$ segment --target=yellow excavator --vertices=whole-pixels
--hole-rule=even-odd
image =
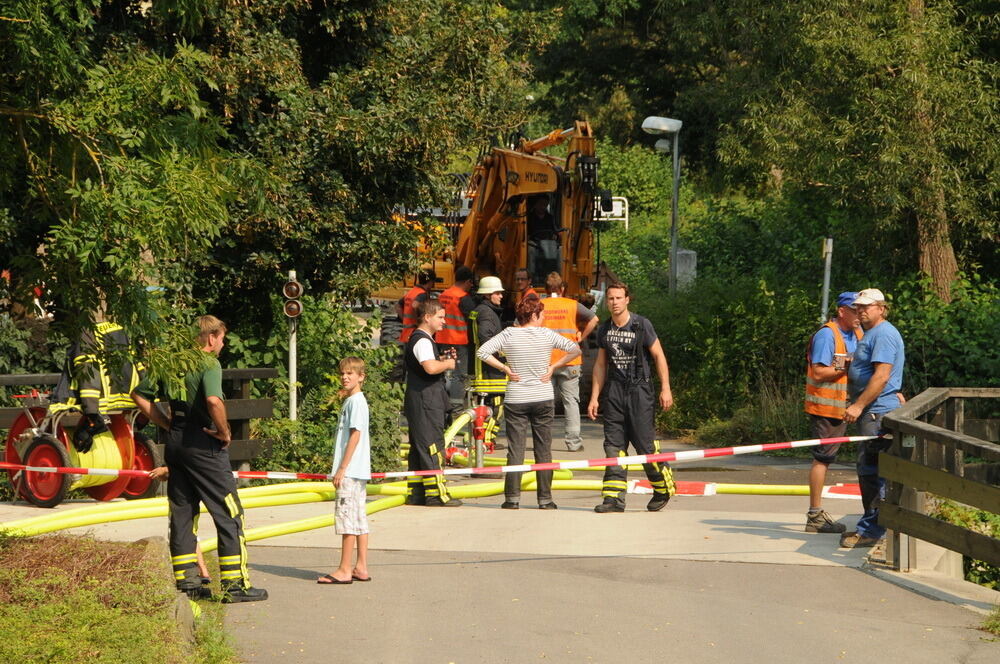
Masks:
[[[597,188],[599,159],[595,156],[595,139],[588,122],[578,121],[571,128],[555,131],[535,140],[520,139],[514,149],[492,148],[478,160],[468,186],[471,209],[461,226],[456,243],[455,263],[470,266],[478,276],[496,275],[506,284],[513,284],[514,271],[527,267],[535,285],[543,285],[548,272],[559,272],[567,286],[566,295],[572,296],[587,292],[595,282],[593,222],[597,214],[595,201],[600,197],[610,202],[610,194]],[[568,142],[566,157],[548,155],[544,150]]]
[[[565,296],[579,296],[598,286],[599,251],[595,262],[596,228],[602,213],[612,211],[611,193],[598,187],[599,160],[595,153],[596,141],[588,121],[575,121],[572,127],[553,131],[537,139],[518,138],[508,142],[508,147],[493,147],[481,152],[470,177],[460,179],[461,191],[455,211],[436,211],[449,233],[454,245],[424,264],[434,269],[438,282],[433,290],[441,291],[453,285],[455,270],[460,264],[471,268],[477,278],[496,275],[511,290],[517,269],[526,268],[538,293],[543,293],[547,274],[558,271],[566,285]],[[376,300],[391,303],[382,325],[381,344],[397,342],[402,325],[396,303],[415,283],[415,274],[403,283],[375,294]],[[593,354],[585,347],[585,367],[581,394],[588,394]],[[549,154],[544,150],[565,145],[565,156]],[[508,297],[505,302],[512,306],[516,298]]]
[[[595,154],[595,139],[589,123],[577,120],[572,127],[553,131],[537,139],[518,138],[510,147],[492,147],[481,154],[470,177],[462,179],[461,208],[441,215],[452,236],[454,245],[425,266],[435,268],[439,283],[434,290],[443,290],[453,283],[454,269],[459,265],[469,266],[478,278],[489,275],[498,276],[509,289],[513,284],[515,270],[526,268],[540,291],[549,272],[559,272],[566,285],[566,295],[570,297],[588,292],[596,283],[594,222],[600,218],[600,209],[611,210],[610,193],[598,187],[599,160]],[[412,277],[405,282],[374,294],[375,299],[394,302],[414,285]],[[548,154],[544,150],[565,144],[565,157]]]

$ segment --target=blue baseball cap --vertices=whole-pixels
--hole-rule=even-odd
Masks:
[[[853,305],[858,296],[858,292],[842,292],[837,299],[837,306],[845,306],[849,307]]]

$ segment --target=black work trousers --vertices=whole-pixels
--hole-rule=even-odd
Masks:
[[[604,422],[604,450],[607,457],[627,456],[627,448],[630,443],[638,454],[651,454],[659,452],[659,446],[655,439],[655,423],[656,403],[651,384],[647,381],[631,383],[608,379],[600,396],[600,408]],[[644,471],[655,493],[674,495],[675,489],[672,471],[668,463],[643,463]],[[605,471],[602,489],[603,497],[624,501],[623,495],[627,488],[627,469],[622,466],[608,466]]]
[[[244,512],[237,493],[236,483],[231,470],[228,451],[221,448],[221,443],[192,424],[184,428],[178,427],[170,431],[165,451],[165,458],[169,471],[167,494],[169,506],[169,542],[175,580],[178,588],[184,590],[196,588],[201,586],[196,554],[197,538],[196,533],[200,507],[203,503],[214,522],[217,532],[221,582],[223,587],[250,586],[244,532]]]
[[[534,459],[536,463],[548,463],[552,461],[551,443],[552,439],[551,430],[554,417],[554,401],[547,401],[512,404],[508,402],[504,404],[508,445],[507,465],[519,465],[524,463],[527,436],[530,428],[533,444]],[[551,490],[553,471],[537,471],[536,476],[538,505],[553,503]],[[522,472],[507,472],[505,479],[505,498],[507,502],[519,503]]]
[[[443,380],[422,390],[408,389],[404,401],[404,412],[409,429],[409,437],[408,470],[437,470],[442,467],[443,435],[448,420],[449,400]],[[413,476],[408,479],[408,495],[405,503],[413,505],[424,505],[429,500],[446,502],[450,500],[442,474],[424,476]]]

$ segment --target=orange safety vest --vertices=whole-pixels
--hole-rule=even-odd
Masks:
[[[460,307],[460,300],[468,294],[465,290],[456,286],[452,286],[443,292],[439,297],[439,301],[445,312],[445,326],[436,336],[437,343],[448,345],[468,345],[467,323]]]
[[[418,325],[417,317],[414,305],[417,297],[426,293],[425,289],[419,286],[415,286],[403,297],[402,318],[403,327],[399,339],[399,343],[407,343],[411,335]]]
[[[580,333],[576,323],[578,304],[575,300],[563,297],[550,297],[543,300],[544,306],[544,327],[552,330],[564,337],[579,344],[580,338]],[[560,349],[553,349],[550,363],[555,363],[567,354]],[[574,366],[582,364],[582,356],[578,356],[565,366]]]
[[[530,295],[538,295],[538,294],[533,287],[529,287],[523,294],[517,292],[517,300],[516,304],[519,304],[522,300]]]
[[[848,377],[846,372],[832,382],[823,382],[816,378],[810,353],[813,340],[811,337],[806,350],[807,371],[804,408],[805,412],[819,416],[837,419],[843,419],[847,404],[847,391]],[[846,345],[841,332],[840,327],[836,321],[830,321],[823,326],[830,328],[834,336],[834,352],[838,354],[847,354]],[[862,335],[861,330],[855,329],[855,334],[859,340]]]

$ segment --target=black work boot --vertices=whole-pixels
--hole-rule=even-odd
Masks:
[[[652,512],[661,510],[669,501],[671,497],[669,493],[664,493],[654,492],[653,496],[647,504],[647,510]]]
[[[425,505],[431,507],[455,507],[460,506],[463,504],[461,500],[454,498],[450,498],[447,502],[438,497],[432,497],[427,499]]]
[[[602,503],[598,505],[593,510],[598,513],[623,512],[625,511],[625,501],[618,498],[605,497]]]
[[[238,603],[245,602],[260,601],[268,599],[268,595],[267,590],[238,584],[223,586],[221,598],[222,603]]]

